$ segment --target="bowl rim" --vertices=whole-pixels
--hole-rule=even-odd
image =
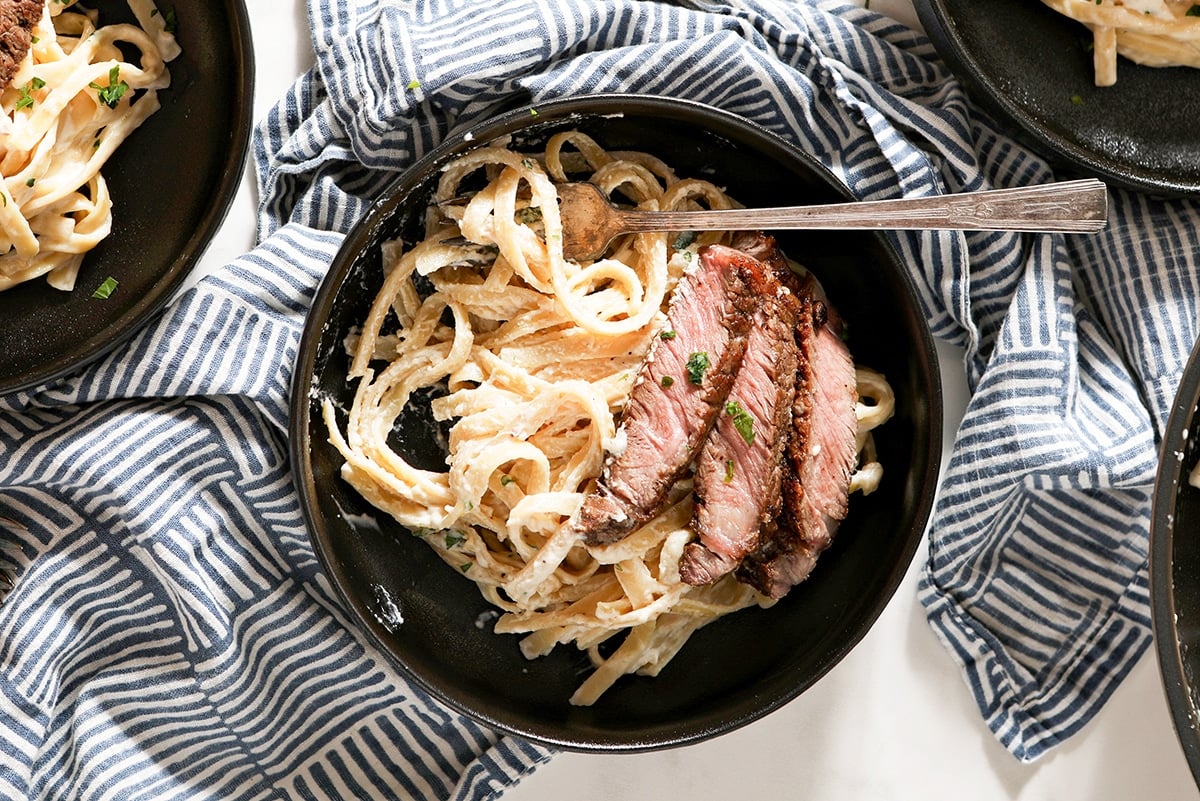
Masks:
[[[1179,609],[1175,586],[1175,522],[1180,493],[1187,484],[1183,458],[1175,456],[1185,452],[1190,431],[1194,433],[1200,413],[1200,340],[1198,338],[1186,364],[1160,445],[1158,470],[1153,488],[1149,556],[1149,586],[1153,637],[1163,691],[1166,698],[1177,737],[1195,781],[1200,785],[1200,716],[1186,668],[1177,617]]]
[[[934,341],[910,271],[897,271],[919,315],[918,343],[932,369],[927,373],[929,396],[922,399],[929,418],[924,473],[916,479],[919,486],[931,489],[914,503],[913,523],[900,558],[888,569],[880,597],[856,627],[807,680],[793,683],[787,692],[738,708],[733,715],[714,720],[712,716],[691,725],[676,724],[658,726],[654,735],[622,732],[590,737],[573,736],[561,726],[532,724],[511,715],[499,715],[469,707],[434,685],[392,653],[378,630],[379,623],[350,590],[325,542],[331,536],[316,499],[311,456],[311,390],[322,331],[338,293],[350,274],[362,245],[367,244],[428,170],[471,149],[525,128],[532,117],[553,121],[575,115],[592,117],[675,107],[688,113],[708,115],[786,149],[849,201],[854,199],[849,189],[815,157],[758,124],[736,114],[700,102],[653,95],[604,93],[536,102],[506,111],[449,134],[438,146],[406,168],[384,188],[347,235],[316,292],[298,345],[290,397],[288,443],[293,476],[310,540],[325,576],[361,631],[402,676],[449,708],[499,731],[558,749],[579,752],[644,752],[688,745],[733,731],[772,712],[799,696],[843,659],[867,634],[892,599],[910,566],[928,525],[942,455],[942,390]],[[881,232],[869,231],[897,265],[904,264],[895,247]]]

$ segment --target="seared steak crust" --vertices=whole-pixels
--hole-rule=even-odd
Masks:
[[[33,28],[43,15],[44,3],[40,0],[0,0],[0,88],[8,87],[31,46]]]
[[[730,248],[714,245],[702,248],[693,267],[682,276],[667,310],[667,325],[653,343],[639,373],[620,423],[624,438],[624,450],[609,456],[594,491],[587,495],[578,515],[571,523],[592,545],[616,542],[653,517],[665,501],[668,492],[685,471],[720,410],[742,360],[748,331],[757,301],[748,288],[757,279],[758,262]]]
[[[725,408],[705,442],[696,463],[692,527],[699,539],[687,545],[679,567],[682,580],[693,585],[707,584],[732,571],[743,558],[758,547],[760,531],[772,526],[780,509],[783,454],[795,391],[798,350],[793,332],[800,307],[796,297],[780,281],[779,269],[787,270],[786,262],[771,260],[761,266],[762,280],[750,288],[761,300],[748,336],[745,356],[730,391]]]

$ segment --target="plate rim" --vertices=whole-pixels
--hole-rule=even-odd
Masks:
[[[913,0],[917,15],[935,49],[970,95],[976,95],[970,89],[973,83],[986,93],[986,98],[972,97],[977,103],[985,100],[996,108],[1023,133],[1077,169],[1094,174],[1113,185],[1159,195],[1185,197],[1200,194],[1200,177],[1193,181],[1181,181],[1159,170],[1145,169],[1132,162],[1124,162],[1108,154],[1093,150],[1038,125],[997,83],[995,78],[982,69],[980,60],[965,48],[959,36],[954,33],[956,26],[942,0]],[[1126,63],[1126,69],[1138,66]]]

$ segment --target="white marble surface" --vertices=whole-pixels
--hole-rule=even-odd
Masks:
[[[505,801],[544,801],[548,799],[648,801],[681,798],[697,801],[751,797],[765,799],[889,799],[921,801],[1081,799],[1092,801],[1171,801],[1200,799],[1172,727],[1154,654],[1148,652],[1095,720],[1072,740],[1033,764],[1020,764],[998,745],[981,721],[957,667],[929,629],[915,597],[916,578],[924,557],[921,551],[889,606],[871,631],[844,661],[802,696],[770,716],[724,736],[689,747],[641,755],[561,754],[508,793]],[[257,59],[256,120],[310,64],[304,0],[249,0]],[[249,165],[242,188],[216,241],[206,253],[198,274],[225,263],[253,246],[256,195]],[[958,354],[947,348],[941,351],[946,402],[945,440],[950,443],[967,398]],[[910,0],[870,0],[870,7],[915,26],[918,22]]]

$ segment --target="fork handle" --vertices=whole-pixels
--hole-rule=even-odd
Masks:
[[[1095,179],[1082,179],[1034,186],[915,198],[905,198],[793,207],[625,213],[622,228],[629,233],[657,231],[783,229],[890,229],[911,230],[944,229],[1084,233],[1102,230],[1107,222],[1107,189],[1104,183]]]

